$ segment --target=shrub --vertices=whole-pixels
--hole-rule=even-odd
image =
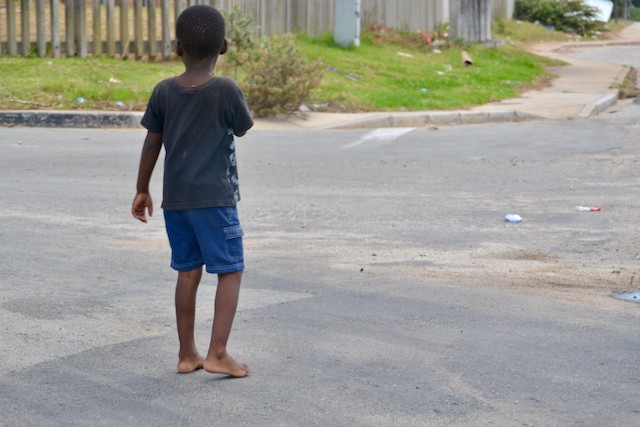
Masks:
[[[226,27],[226,36],[229,46],[222,63],[223,69],[232,73],[234,78],[238,79],[238,72],[246,64],[254,60],[257,55],[257,48],[255,40],[258,27],[254,26],[254,19],[248,15],[236,4],[230,12],[224,12]]]
[[[281,113],[296,111],[309,96],[311,90],[319,84],[322,76],[319,61],[309,63],[296,46],[291,35],[281,35],[268,38],[263,38],[258,48],[258,58],[246,66],[246,76],[241,85],[245,93],[249,105],[256,117],[272,116]]]
[[[599,24],[593,20],[597,13],[597,9],[584,3],[582,0],[516,0],[514,15],[514,19],[522,20],[532,22],[537,22],[543,25],[552,27],[557,30],[574,32],[584,36],[592,33],[597,30]]]

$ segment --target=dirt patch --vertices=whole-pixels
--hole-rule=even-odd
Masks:
[[[519,250],[515,251],[510,251],[503,254],[494,257],[498,259],[512,260],[535,261],[550,261],[559,259],[558,255],[555,255],[539,251],[529,250]]]
[[[463,283],[470,286],[485,286],[533,292],[572,294],[571,299],[576,300],[623,292],[630,288],[630,283],[640,284],[640,277],[635,279],[636,272],[631,269],[586,261],[578,256],[566,253],[559,254],[538,250],[509,248],[504,245],[487,245],[465,250],[441,250],[408,247],[380,250],[379,246],[375,247],[361,244],[352,245],[345,241],[324,247],[317,244],[320,236],[292,235],[284,242],[273,237],[248,239],[246,245],[252,253],[259,253],[268,248],[271,254],[277,253],[280,257],[296,257],[289,249],[292,245],[312,258],[325,260],[331,268],[360,275],[404,277],[407,281],[420,282]]]
[[[552,86],[554,80],[558,76],[552,73],[537,79],[533,83],[525,85],[520,85],[518,88],[520,94],[522,94],[531,91],[539,91]]]

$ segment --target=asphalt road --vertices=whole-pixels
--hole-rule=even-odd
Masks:
[[[174,279],[160,209],[148,225],[135,222],[129,213],[143,131],[4,129],[0,130],[0,352],[0,425],[485,425],[638,425],[640,421],[640,373],[638,369],[640,305],[613,299],[612,294],[640,288],[638,235],[640,127],[638,105],[627,103],[605,117],[590,120],[387,130],[254,132],[238,141],[241,189],[240,215],[245,229],[247,270],[229,350],[254,370],[247,379],[231,380],[201,372],[182,376],[174,373],[178,353],[172,306]],[[201,348],[207,345],[215,278],[209,277],[201,289],[197,329]],[[519,213],[524,219],[519,225],[504,222],[505,213]],[[159,166],[152,186],[158,205],[161,197]],[[602,212],[576,212],[575,205],[602,206]]]

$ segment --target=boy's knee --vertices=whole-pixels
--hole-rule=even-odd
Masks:
[[[239,270],[237,271],[225,273],[219,273],[218,276],[222,278],[225,277],[241,277],[243,272],[242,270]]]
[[[194,269],[185,271],[179,271],[178,274],[179,278],[194,280],[196,280],[200,278],[202,274],[202,267],[199,267]]]
[[[218,274],[218,278],[219,282],[239,282],[241,279],[243,271],[241,270],[238,271],[226,273],[220,273]]]

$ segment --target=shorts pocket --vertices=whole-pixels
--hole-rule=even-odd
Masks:
[[[243,257],[243,245],[242,238],[244,234],[241,225],[236,225],[238,226],[233,226],[224,228],[224,232],[226,241],[227,254],[231,260],[241,260]]]

